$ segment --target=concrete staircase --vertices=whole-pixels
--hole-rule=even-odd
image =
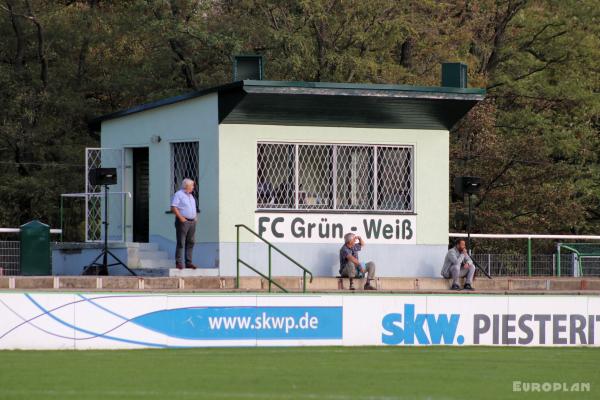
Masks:
[[[180,270],[175,267],[175,261],[166,251],[162,251],[157,243],[127,243],[128,261],[128,265],[138,276],[153,277],[183,277],[206,276],[218,276],[218,268],[199,268],[195,270],[188,269]]]

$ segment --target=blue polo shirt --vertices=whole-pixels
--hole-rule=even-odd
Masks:
[[[187,193],[182,189],[174,194],[171,201],[171,206],[177,208],[182,216],[186,218],[191,220],[196,218],[196,202],[194,197],[192,193]]]
[[[357,243],[352,248],[348,248],[345,243],[341,248],[340,251],[340,271],[339,269],[340,275],[348,262],[347,257],[349,255],[351,255],[358,259],[359,257],[358,253],[361,251],[361,245]]]

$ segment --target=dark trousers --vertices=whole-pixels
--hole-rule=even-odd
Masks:
[[[175,259],[177,264],[183,264],[184,247],[185,249],[185,264],[187,265],[192,264],[192,256],[195,239],[196,221],[188,221],[182,222],[177,219],[176,218],[175,223],[177,241],[176,248]]]

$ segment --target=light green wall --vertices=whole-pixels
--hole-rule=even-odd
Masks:
[[[253,227],[256,204],[256,141],[278,141],[324,143],[392,144],[415,146],[415,209],[417,216],[417,244],[447,244],[448,239],[449,175],[449,133],[445,131],[378,129],[331,127],[313,127],[262,125],[223,124],[219,125],[219,196],[221,200],[219,211],[219,237],[221,242],[235,242],[235,224],[240,223]]]
[[[107,148],[149,147],[150,205],[150,235],[160,235],[175,240],[174,215],[164,213],[170,208],[171,186],[170,144],[174,142],[199,141],[199,207],[201,211],[199,225],[196,236],[198,242],[218,242],[218,168],[218,105],[216,93],[205,96],[103,122],[101,133],[101,146]],[[151,143],[151,138],[154,134],[163,138],[160,143]],[[126,173],[129,177],[126,190],[132,192],[131,175]],[[131,204],[128,205],[128,224],[131,224]]]

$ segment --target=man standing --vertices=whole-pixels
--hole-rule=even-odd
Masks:
[[[446,279],[452,278],[452,283],[451,290],[460,290],[459,282],[459,278],[466,276],[465,283],[462,289],[469,290],[474,290],[472,283],[475,272],[475,266],[467,251],[465,239],[459,239],[454,247],[449,250],[445,258],[441,274]]]
[[[358,260],[358,252],[360,252],[365,243],[361,237],[351,233],[347,233],[344,237],[345,242],[340,251],[340,268],[339,272],[342,277],[348,277],[350,281],[350,290],[354,290],[353,281],[354,277],[363,278],[367,274],[367,281],[364,286],[364,290],[377,290],[369,282],[375,278],[375,264],[369,261],[366,265]]]
[[[176,215],[175,223],[177,244],[176,245],[176,252],[175,256],[177,269],[184,269],[183,258],[184,248],[185,246],[185,268],[196,269],[196,267],[192,262],[192,254],[195,241],[195,234],[197,210],[195,198],[192,193],[194,189],[194,181],[187,178],[182,181],[181,189],[173,195],[171,203],[171,211]]]

